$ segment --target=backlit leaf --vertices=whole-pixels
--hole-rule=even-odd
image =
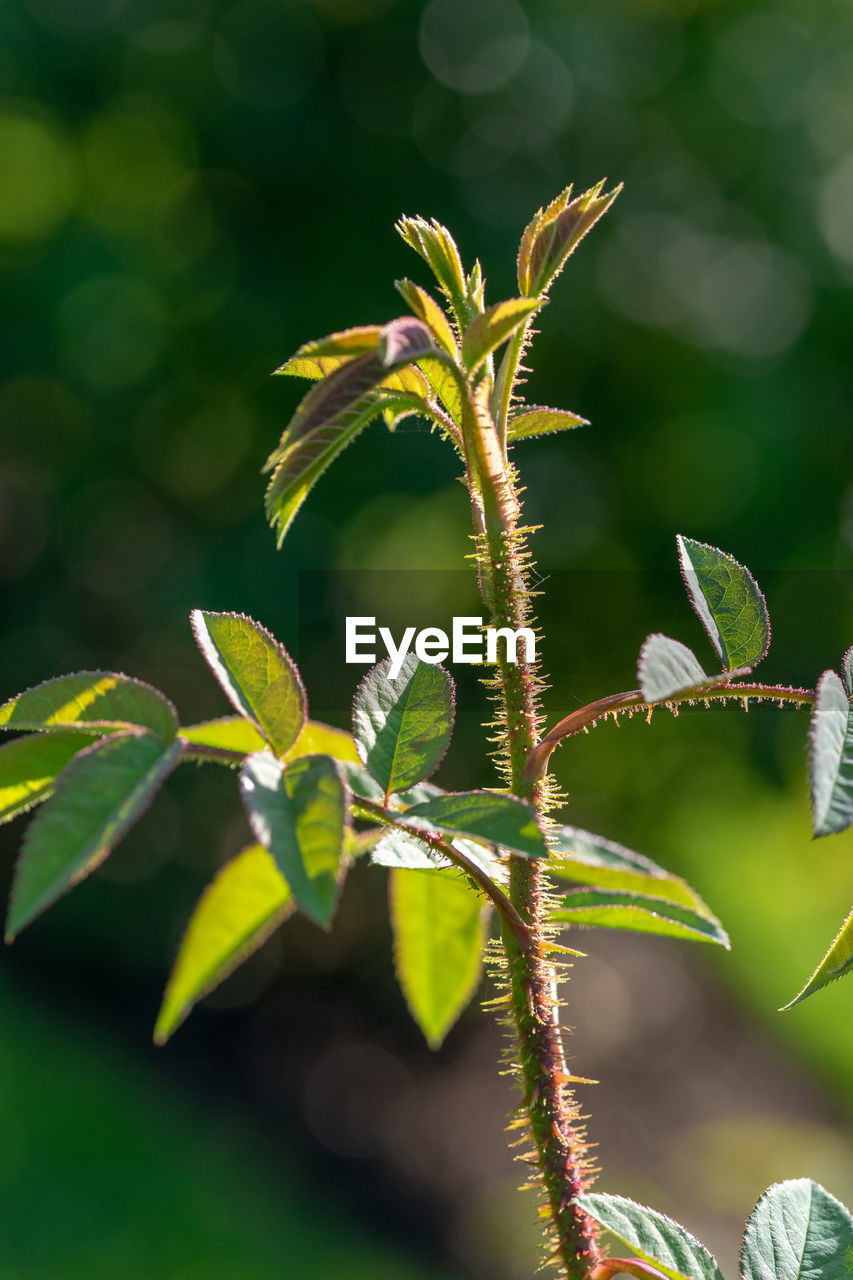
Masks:
[[[440,287],[450,302],[458,319],[462,322],[467,321],[467,288],[464,271],[458,249],[450,232],[434,219],[428,222],[421,217],[402,217],[395,227],[405,241],[412,248],[427,262],[433,272]]]
[[[782,1011],[790,1010],[815,992],[853,970],[853,911],[851,911],[826,954],[808,982],[795,998],[784,1007]]]
[[[818,683],[809,734],[809,765],[813,828],[816,837],[845,831],[853,822],[853,712],[843,682],[833,670],[823,673]]]
[[[724,1280],[716,1261],[706,1248],[687,1230],[668,1217],[622,1196],[594,1193],[578,1196],[578,1204],[591,1217],[629,1247],[642,1258],[651,1263],[672,1280]]]
[[[26,833],[15,872],[7,929],[9,940],[65,892],[99,866],[149,804],[162,783],[181,758],[181,743],[176,741],[166,746],[150,733],[120,733],[96,743],[79,753],[57,777],[54,793],[36,815]]]
[[[408,1006],[431,1047],[437,1048],[472,996],[481,975],[483,948],[485,944],[487,908],[482,898],[457,874],[438,871],[394,869],[390,878],[390,902],[396,972]]]
[[[507,434],[510,441],[522,439],[574,428],[580,426],[589,425],[586,420],[570,412],[536,405],[516,415],[508,424]]]
[[[195,747],[238,752],[245,755],[266,748],[266,740],[254,724],[242,716],[224,716],[181,728],[181,737]]]
[[[82,672],[51,679],[11,699],[0,707],[0,729],[49,731],[75,729],[123,729],[142,726],[168,743],[174,738],[178,728],[177,714],[170,701],[161,693],[150,685],[119,673],[99,672]]]
[[[55,777],[76,754],[92,742],[92,735],[72,732],[55,732],[21,737],[0,747],[0,823],[10,820],[48,798],[52,794]]]
[[[429,327],[416,317],[404,316],[391,321],[382,328],[379,339],[378,352],[383,367],[387,369],[414,362],[423,357],[434,353],[436,349]]]
[[[512,796],[482,791],[447,793],[416,805],[405,811],[405,821],[426,831],[449,832],[481,839],[520,855],[534,858],[547,856],[547,849],[539,826],[535,809],[530,805]]]
[[[464,332],[462,340],[462,358],[469,372],[473,372],[491,352],[527,321],[529,317],[543,305],[544,300],[539,298],[515,298],[494,304],[473,319]]]
[[[842,660],[842,675],[845,689],[849,697],[853,697],[853,645],[845,653]]]
[[[609,208],[621,190],[621,184],[611,192],[602,194],[604,181],[572,200],[570,186],[534,217],[523,233],[518,254],[517,271],[519,287],[524,296],[544,294],[564,266],[568,258],[580,241]]]
[[[247,758],[241,771],[241,791],[244,804],[255,837],[271,854],[290,887],[300,909],[324,927],[328,927],[333,915],[345,866],[343,861],[345,824],[347,815],[347,792],[340,766],[328,756],[320,755],[301,757],[285,765],[267,752],[259,752]]]
[[[707,682],[708,678],[692,651],[680,642],[657,632],[647,637],[641,648],[638,661],[638,681],[644,700],[650,703],[665,700],[675,694]]]
[[[371,862],[376,865],[409,869],[450,869],[454,864],[422,841],[397,827],[388,827],[372,851]],[[451,847],[465,855],[493,881],[501,882],[509,878],[506,864],[498,858],[490,848],[474,841],[456,837],[451,842]]]
[[[204,892],[187,926],[166,991],[154,1033],[155,1043],[163,1044],[184,1020],[197,1002],[213,990],[264,943],[295,908],[291,892],[269,852],[260,843],[247,847],[224,865]]]
[[[751,573],[731,556],[714,547],[679,535],[677,539],[681,568],[689,598],[721,662],[727,670],[754,666],[766,655],[770,641],[770,626],[765,599]]]
[[[741,1275],[744,1280],[848,1280],[853,1273],[853,1218],[847,1208],[816,1183],[808,1179],[796,1179],[773,1185],[760,1198],[747,1223],[741,1253]]]
[[[295,352],[294,356],[278,369],[274,373],[314,378],[323,377],[354,357],[376,351],[382,326],[368,325],[356,327],[305,343]]]
[[[255,726],[279,756],[291,748],[305,724],[307,709],[304,689],[296,667],[285,650],[264,627],[244,615],[193,610],[191,620],[195,638],[204,657],[233,706]]]
[[[413,311],[429,328],[438,345],[450,356],[456,357],[456,342],[453,330],[442,308],[427,291],[408,279],[395,281],[395,287]]]
[[[562,879],[603,889],[622,890],[644,894],[696,910],[701,914],[711,917],[711,913],[699,895],[682,878],[667,872],[650,859],[621,845],[577,828],[562,826],[549,838],[552,854],[548,864],[548,873]]]
[[[707,910],[701,911],[653,895],[612,889],[597,888],[571,891],[564,896],[561,906],[552,913],[553,920],[572,925],[613,928],[633,932],[715,943],[729,949],[729,939],[719,922]]]
[[[412,652],[405,657],[396,679],[390,676],[391,658],[385,658],[368,672],[357,691],[353,709],[353,732],[360,759],[388,794],[407,789],[427,777],[437,768],[449,745],[454,719],[454,689],[452,679],[443,667],[422,662]]]
[[[435,358],[428,357],[421,360],[418,366],[428,380],[430,387],[447,413],[455,423],[460,424],[462,416],[462,396],[457,380],[448,364]]]
[[[352,735],[346,731],[317,721],[307,720],[295,743],[282,758],[286,761],[307,755],[319,754],[333,757],[335,760],[357,764],[359,758]]]

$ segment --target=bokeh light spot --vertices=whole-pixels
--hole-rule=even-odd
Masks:
[[[6,109],[0,116],[0,154],[3,158],[3,181],[0,190],[0,240],[15,242],[38,241],[51,235],[65,219],[74,203],[77,187],[76,159],[70,144],[54,125],[43,119]]]
[[[60,303],[56,318],[59,341],[65,363],[76,374],[95,387],[107,389],[122,388],[135,384],[148,374],[158,359],[165,336],[165,307],[158,293],[144,281],[130,276],[117,275],[93,279],[77,287]]]
[[[420,51],[425,63],[437,80],[451,88],[473,94],[493,92],[505,84],[522,66],[529,47],[528,21],[522,8],[513,0],[432,0],[423,13],[420,29]]]

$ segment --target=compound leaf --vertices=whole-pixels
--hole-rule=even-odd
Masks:
[[[36,815],[26,833],[15,872],[7,929],[8,941],[65,892],[99,866],[150,803],[160,786],[179,761],[182,748],[179,741],[166,746],[150,733],[125,733],[111,736],[81,751],[65,768],[56,780],[54,793]]]
[[[486,908],[482,898],[456,873],[433,870],[407,870],[395,868],[390,876],[390,905],[396,973],[408,1006],[431,1047],[437,1048],[472,996],[480,977],[486,932]]]
[[[92,735],[72,732],[55,732],[48,734],[36,734],[19,738],[0,747],[0,823],[9,821],[52,795],[55,778],[73,756],[92,742]]]
[[[241,964],[260,947],[295,909],[293,897],[271,854],[259,843],[245,848],[223,866],[201,897],[184,934],[156,1024],[154,1036],[156,1044],[164,1044],[186,1017],[194,1005],[218,986]]]
[[[828,669],[820,678],[817,687],[809,734],[809,766],[813,829],[817,837],[845,831],[853,822],[853,712],[842,681],[834,671]]]
[[[301,757],[285,765],[267,752],[260,752],[246,758],[241,771],[241,791],[244,804],[255,837],[271,854],[290,887],[300,909],[325,928],[333,917],[344,869],[345,828],[348,796],[340,766],[329,756],[319,755]]]
[[[551,914],[553,920],[573,925],[604,927],[719,944],[729,949],[729,939],[719,922],[709,911],[684,906],[654,895],[611,889],[595,889],[572,890],[566,894],[560,907]]]
[[[447,832],[469,836],[501,847],[513,853],[528,857],[546,857],[548,852],[538,823],[535,809],[530,805],[512,796],[484,791],[446,793],[411,807],[403,815],[406,822],[427,831]]]
[[[513,441],[569,429],[590,424],[586,420],[570,412],[541,406],[534,406],[517,415],[508,423],[507,434],[508,441]]]
[[[387,657],[370,670],[357,689],[353,709],[353,733],[360,758],[388,795],[408,788],[428,777],[437,768],[449,745],[454,719],[454,688],[452,678],[442,666],[422,662],[412,653],[406,655],[396,678],[390,677],[391,659]]]
[[[174,707],[164,695],[150,685],[122,674],[96,671],[71,674],[54,678],[20,694],[0,706],[0,729],[50,731],[76,729],[87,730],[92,729],[113,730],[141,727],[149,730],[164,742],[171,742],[177,733],[178,721]]]
[[[695,910],[701,915],[712,917],[709,909],[695,890],[683,879],[664,870],[650,859],[621,845],[580,829],[562,825],[550,839],[552,856],[548,864],[548,873],[562,879],[593,886],[600,889],[623,890],[647,895]]]
[[[675,694],[707,682],[708,678],[692,651],[680,642],[659,633],[653,633],[646,639],[641,648],[638,660],[638,680],[644,701],[651,703],[665,700]]]
[[[577,1202],[585,1212],[638,1254],[673,1280],[724,1280],[716,1261],[706,1248],[688,1231],[669,1217],[621,1196],[598,1193],[580,1195]]]
[[[766,655],[770,641],[770,625],[765,599],[751,573],[731,556],[714,547],[679,535],[677,539],[681,569],[690,601],[724,667],[730,671],[736,668],[753,667]]]
[[[296,667],[285,650],[264,627],[244,615],[193,610],[191,622],[196,640],[204,657],[233,706],[256,727],[277,755],[283,755],[294,744],[306,721],[307,709],[304,689]]]
[[[788,1011],[822,988],[853,970],[853,911],[851,911],[826,954],[804,988],[780,1011]]]
[[[808,1179],[796,1179],[773,1185],[759,1199],[747,1223],[741,1253],[741,1280],[848,1280],[853,1272],[853,1218],[847,1208],[816,1183]]]
[[[476,316],[466,328],[462,338],[462,355],[464,363],[470,372],[475,371],[488,355],[528,320],[530,316],[544,305],[545,299],[537,298],[514,298],[490,306],[483,313]]]

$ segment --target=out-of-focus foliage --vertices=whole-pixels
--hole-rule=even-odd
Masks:
[[[853,19],[846,3],[601,0],[570,6],[551,0],[251,0],[145,0],[23,0],[0,11],[0,241],[2,324],[0,391],[1,696],[63,671],[103,667],[139,674],[170,693],[186,722],[222,714],[222,698],[198,662],[184,623],[189,607],[242,610],[265,621],[301,665],[317,720],[343,724],[358,672],[342,666],[344,613],[381,613],[384,625],[438,625],[477,608],[467,571],[468,511],[439,442],[408,419],[393,438],[376,422],[317,485],[277,557],[263,514],[260,467],[296,404],[296,387],[268,376],[309,335],[398,313],[388,277],[417,272],[391,227],[402,212],[440,218],[481,255],[491,297],[514,294],[513,252],[530,214],[570,179],[580,191],[606,173],[626,188],[543,312],[529,399],[581,413],[593,426],[518,444],[528,520],[545,526],[532,545],[543,571],[544,652],[552,718],[615,687],[631,688],[637,643],[655,626],[693,646],[702,641],[670,564],[673,532],[727,548],[757,571],[775,623],[766,679],[810,684],[853,640],[850,332],[853,327]],[[853,1169],[820,1135],[851,1111],[853,1046],[847,984],[840,983],[782,1018],[776,1015],[835,933],[851,888],[850,833],[810,846],[803,778],[804,718],[755,708],[602,728],[563,747],[554,767],[571,800],[568,820],[645,848],[694,883],[730,932],[733,951],[708,966],[831,1093],[814,1107],[793,1168],[754,1169],[757,1153],[788,1149],[767,1088],[764,1112],[682,1138],[701,1145],[705,1183],[689,1187],[679,1172],[675,1136],[670,1164],[644,1173],[608,1132],[602,1157],[625,1166],[624,1190],[650,1200],[644,1178],[673,1179],[699,1215],[723,1218],[777,1177],[813,1173],[849,1202]],[[249,838],[203,769],[175,781],[177,801],[162,796],[133,840],[21,945],[36,975],[43,956],[67,958],[86,940],[78,987],[104,962],[139,985],[142,1027],[151,1024],[159,984],[202,883]],[[345,988],[393,1022],[396,995],[368,940],[375,912],[366,886],[318,1003]],[[482,701],[461,681],[458,727],[446,768],[452,785],[482,787]],[[454,1241],[471,1267],[510,1218],[486,1189],[453,1220]],[[632,1019],[611,998],[611,1032],[592,1019],[576,1042],[600,1034],[612,1078]],[[286,970],[301,980],[314,943],[298,933]],[[260,959],[255,981],[231,993],[247,1005],[273,976]],[[511,1268],[516,1231],[485,1269]],[[711,770],[728,790],[723,810],[707,785]],[[595,988],[594,961],[574,972]],[[314,1120],[328,1147],[344,1141]],[[399,570],[421,569],[415,592]],[[668,1052],[687,1034],[671,1026]],[[119,879],[136,884],[132,907]]]

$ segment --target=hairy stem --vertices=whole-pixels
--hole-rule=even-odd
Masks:
[[[525,1158],[537,1168],[547,1199],[553,1231],[553,1255],[567,1280],[581,1280],[599,1260],[595,1226],[575,1201],[588,1179],[587,1147],[576,1104],[567,1087],[568,1076],[559,1025],[555,967],[549,956],[548,906],[541,867],[534,861],[511,856],[509,898],[530,929],[535,946],[524,950],[513,932],[504,926],[502,936],[509,981],[509,999],[523,1107],[535,1149]],[[494,626],[516,630],[531,624],[524,531],[518,528],[518,502],[512,469],[504,463],[503,449],[483,390],[470,390],[462,421],[467,454],[478,470],[473,476],[469,466],[468,485],[481,494],[484,528],[476,536],[482,596]],[[537,741],[540,722],[538,691],[541,684],[533,666],[524,660],[512,664],[504,654],[493,683],[498,703],[498,759],[511,792],[531,800],[544,818],[547,801],[542,786],[525,778],[524,766]]]

